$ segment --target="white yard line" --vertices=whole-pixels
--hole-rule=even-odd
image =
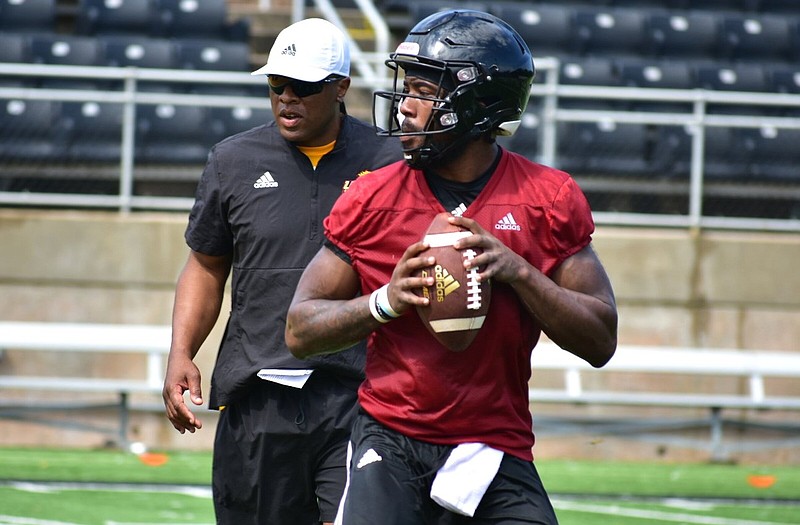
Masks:
[[[0,525],[77,525],[72,523],[59,521],[43,520],[26,517],[18,517],[14,516],[0,515]]]
[[[701,516],[689,514],[629,508],[613,504],[606,505],[600,504],[587,504],[573,501],[559,500],[553,497],[553,504],[556,509],[588,513],[630,517],[656,521],[677,522],[687,524],[712,525],[793,525],[786,523],[733,519],[707,516]]]
[[[10,481],[0,483],[0,486],[8,486],[22,491],[48,493],[64,490],[90,490],[116,492],[153,492],[164,493],[168,492],[200,498],[210,499],[212,495],[210,487],[169,484],[146,484],[124,483],[92,483],[80,482],[76,483],[64,482],[48,482],[44,483],[32,482]]]

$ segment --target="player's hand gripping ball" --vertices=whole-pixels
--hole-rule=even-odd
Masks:
[[[423,323],[437,340],[448,349],[455,352],[464,351],[471,344],[484,322],[490,304],[491,288],[489,281],[481,282],[477,280],[478,268],[464,269],[464,261],[471,259],[482,252],[478,249],[456,250],[453,245],[457,239],[472,235],[469,231],[449,223],[447,219],[450,215],[443,212],[434,218],[424,237],[424,242],[429,243],[429,248],[419,255],[423,257],[432,256],[436,259],[434,265],[420,270],[417,275],[434,276],[434,284],[420,289],[417,293],[430,300],[428,306],[418,306],[416,309]]]

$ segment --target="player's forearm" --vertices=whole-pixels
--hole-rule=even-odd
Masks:
[[[288,311],[285,335],[287,346],[295,357],[302,359],[316,355],[336,352],[350,347],[365,338],[380,325],[371,315],[368,304],[368,295],[350,300],[334,300],[312,299],[293,304]]]
[[[208,276],[199,276],[195,271],[192,275],[182,274],[177,285],[172,318],[172,337],[171,352],[181,354],[193,359],[201,346],[217,322],[221,309],[224,291],[224,280],[220,283],[219,279]]]
[[[528,268],[522,272],[522,277],[512,284],[521,300],[531,314],[541,325],[544,332],[553,342],[597,367],[605,365],[612,356],[616,348],[617,336],[617,310],[612,298],[608,302],[594,296],[565,288],[560,286],[533,268]]]
[[[176,306],[173,312],[172,323],[172,337],[171,352],[179,352],[193,359],[201,346],[213,328],[219,315],[220,308],[209,305],[199,308],[195,305],[180,304],[176,300]],[[216,301],[205,296],[200,302],[215,303]]]

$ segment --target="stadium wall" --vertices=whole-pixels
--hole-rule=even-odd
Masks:
[[[800,271],[800,237],[796,234],[606,227],[598,227],[594,245],[614,284],[620,310],[620,343],[779,350],[800,352]],[[183,237],[186,213],[134,213],[0,209],[0,298],[0,320],[26,321],[134,323],[170,324],[174,284],[188,254]],[[158,410],[159,399],[148,399],[153,411],[137,415],[133,421],[132,438],[162,448],[208,448],[213,440],[214,414],[204,415],[208,427],[191,436],[176,433]],[[103,438],[90,434],[0,420],[0,445],[15,444],[101,446]],[[208,381],[223,323],[219,323],[197,360]],[[61,355],[51,352],[26,368],[58,370]],[[0,372],[9,374],[10,361],[0,353]],[[120,358],[113,373],[123,373],[130,364]],[[98,376],[112,371],[97,369]]]

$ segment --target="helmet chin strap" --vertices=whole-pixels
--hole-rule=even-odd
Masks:
[[[424,144],[418,148],[404,153],[406,161],[411,167],[418,169],[422,169],[436,166],[453,158],[464,151],[471,141],[483,134],[478,125],[474,127],[468,132],[457,135],[449,142],[442,147],[433,142],[435,135],[427,136]]]
[[[422,169],[435,166],[455,157],[464,151],[470,142],[479,137],[490,130],[491,126],[489,119],[485,119],[472,125],[468,130],[461,133],[458,129],[459,125],[456,113],[443,113],[439,118],[442,124],[455,126],[446,136],[453,138],[442,147],[434,142],[439,135],[431,135],[427,136],[424,144],[418,148],[405,153],[406,162],[413,168]],[[450,122],[445,122],[445,119],[456,117]]]

